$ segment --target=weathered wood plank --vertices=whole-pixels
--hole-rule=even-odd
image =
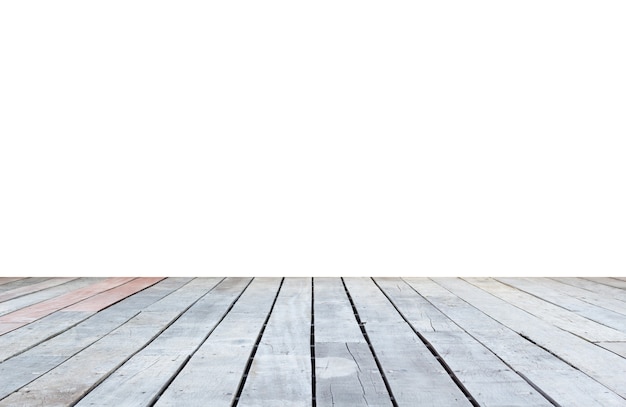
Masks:
[[[217,278],[196,279],[148,307],[114,330],[43,375],[1,401],[0,406],[30,405],[52,407],[73,405],[91,389],[161,333],[194,303],[223,279]]]
[[[518,334],[472,306],[445,288],[428,279],[422,278],[404,278],[420,294],[483,345],[489,349],[519,374],[526,378],[562,406],[624,406],[624,399],[604,386],[545,350],[526,340]]]
[[[312,381],[310,329],[311,325],[311,294],[312,290],[310,278],[285,278],[282,287],[258,347],[239,401],[240,407],[262,407],[271,405],[297,407],[310,407],[312,402]]]
[[[60,310],[60,312],[74,312],[78,311],[91,312],[97,312],[123,299],[157,283],[164,279],[161,277],[155,277],[153,278],[138,278],[121,285],[105,291],[69,306]]]
[[[472,405],[440,364],[416,335],[374,283],[370,279],[356,278],[346,278],[345,282],[365,329],[378,358],[391,389],[394,398],[399,406],[469,406]]]
[[[0,362],[12,356],[30,348],[84,320],[98,311],[111,305],[128,296],[155,284],[163,278],[139,278],[84,300],[72,306],[51,314],[39,320],[20,328],[0,336]]]
[[[540,280],[533,282],[532,280],[524,278],[497,278],[495,279],[544,300],[564,308],[592,320],[622,332],[626,333],[626,318],[621,314],[593,304],[580,300],[560,291],[552,289],[542,284]]]
[[[572,333],[591,342],[610,341],[626,341],[626,334],[617,330],[588,319],[577,314],[543,300],[505,284],[495,280],[486,278],[465,278],[466,281],[475,286],[555,326]]]
[[[273,303],[281,282],[280,278],[255,278],[247,289],[224,319],[197,351],[157,401],[155,405],[159,407],[168,406],[209,406],[213,407],[230,406],[234,401],[238,387],[256,341]]]
[[[422,334],[439,354],[477,402],[482,406],[517,406],[521,407],[536,406],[548,407],[553,405],[488,349],[467,333],[399,278],[375,278],[378,284],[414,328]]]
[[[559,282],[588,290],[602,295],[606,295],[622,301],[626,301],[626,290],[603,284],[592,278],[563,278],[553,277],[552,279]]]
[[[617,300],[607,296],[595,293],[591,291],[559,282],[551,279],[541,278],[531,278],[529,281],[542,284],[551,289],[565,293],[565,294],[583,301],[621,314],[626,316],[626,302]]]
[[[0,286],[16,281],[22,280],[26,278],[24,277],[0,277]]]
[[[359,327],[341,280],[337,278],[314,278],[315,293],[314,300],[315,330],[316,385],[316,403],[318,407],[353,407],[357,406],[388,407],[392,405],[390,397],[369,347]]]
[[[601,342],[596,344],[619,355],[623,357],[624,358],[626,358],[626,342]]]
[[[608,352],[581,338],[552,325],[461,279],[453,279],[437,278],[433,280],[473,306],[516,332],[548,350],[582,371],[619,395],[626,399],[626,389],[623,378],[626,377],[626,360],[612,353]],[[607,369],[608,365],[612,369]]]
[[[24,295],[32,293],[56,286],[76,279],[75,277],[73,278],[53,278],[34,284],[6,291],[0,294],[0,302],[4,302],[11,299],[20,297]]]
[[[55,287],[33,293],[1,303],[0,304],[0,315],[4,315],[21,309],[62,295],[70,292],[96,283],[103,280],[102,278],[90,278],[80,278]]]
[[[105,280],[51,299],[38,303],[4,315],[0,317],[0,335],[9,332],[68,306],[97,294],[125,283],[134,279],[132,278],[110,278]]]
[[[193,354],[217,325],[251,280],[250,278],[228,278],[202,298],[151,343],[134,356],[99,385],[77,404],[77,406],[119,406],[123,405],[142,406],[150,406],[182,367],[188,356]]]
[[[100,339],[138,314],[145,308],[164,298],[187,283],[189,279],[181,279],[176,278],[165,280],[94,315],[83,322],[36,346],[16,356],[9,358],[0,364],[0,391],[0,399],[19,389],[60,364]],[[58,314],[70,316],[72,313]]]
[[[600,278],[588,277],[583,278],[587,280],[615,288],[621,289],[622,291],[620,294],[620,299],[623,299],[623,296],[626,296],[626,281],[614,278],[604,277]]]
[[[42,282],[50,278],[51,277],[29,277],[25,278],[9,278],[10,280],[0,285],[0,292],[6,292],[6,291]]]
[[[83,321],[94,313],[85,312],[76,312],[72,313],[54,313],[30,324],[0,336],[0,363],[8,359],[23,352],[68,329]]]

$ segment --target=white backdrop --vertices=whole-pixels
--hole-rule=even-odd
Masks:
[[[626,113],[626,7],[622,1],[301,1],[68,1],[0,2],[0,275],[454,275],[626,275],[626,265]]]

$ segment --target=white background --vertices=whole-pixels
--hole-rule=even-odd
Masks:
[[[624,1],[501,1],[61,1],[4,1],[0,3],[0,275],[345,275],[626,275],[626,7]]]

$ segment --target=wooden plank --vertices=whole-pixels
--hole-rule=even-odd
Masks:
[[[155,406],[209,406],[214,407],[231,406],[235,399],[239,384],[260,332],[273,303],[282,280],[278,278],[255,278],[236,304],[193,356],[157,401]]]
[[[311,294],[312,290],[310,278],[285,278],[281,290],[258,347],[239,401],[240,407],[262,407],[272,405],[298,407],[310,407],[312,402],[311,335]]]
[[[60,333],[72,327],[91,316],[93,313],[83,312],[75,312],[73,313],[54,313],[34,322],[33,323],[0,336],[0,363],[31,348]]]
[[[145,308],[164,298],[188,282],[187,278],[165,280],[94,315],[83,322],[36,346],[20,354],[10,358],[0,364],[0,391],[0,399],[19,389],[65,361],[117,328],[138,314]],[[73,313],[59,313],[59,315],[70,317]]]
[[[73,405],[96,385],[154,339],[169,326],[196,301],[223,279],[217,278],[196,279],[143,310],[135,316],[108,334],[71,357],[67,360],[1,401],[0,406],[31,405],[39,405],[48,407]]]
[[[604,385],[626,399],[626,390],[623,379],[626,375],[626,360],[591,343],[579,337],[552,325],[461,279],[453,279],[437,278],[433,280],[481,311],[523,336],[553,353]]]
[[[1,286],[14,281],[18,281],[26,278],[24,277],[0,277],[0,286]]]
[[[596,344],[606,349],[611,351],[620,356],[626,358],[626,342],[601,342]]]
[[[102,278],[79,278],[79,279],[57,286],[33,293],[1,303],[0,304],[0,315],[4,315],[21,309],[59,296],[70,292],[93,284],[103,280]]]
[[[95,313],[137,292],[155,284],[163,278],[139,278],[84,300],[70,307],[61,310],[23,327],[0,336],[0,361],[3,361],[14,355],[24,351],[65,330],[84,320]],[[70,315],[56,315],[65,313]]]
[[[591,378],[545,350],[526,340],[518,334],[482,312],[440,285],[426,278],[404,278],[421,295],[483,345],[488,348],[521,376],[531,382],[562,406],[624,406],[624,399]]]
[[[467,333],[399,278],[375,278],[378,284],[414,328],[422,334],[439,354],[477,402],[482,406],[537,406],[548,407],[553,405],[488,349]]]
[[[370,279],[356,278],[346,278],[345,282],[363,324],[390,386],[395,401],[401,406],[470,406],[471,404],[441,365],[429,351],[374,283]]]
[[[392,405],[390,397],[368,345],[359,327],[341,280],[337,278],[314,278],[315,351],[316,373],[316,407],[354,407],[358,406],[387,407]]]
[[[559,282],[570,285],[585,289],[603,295],[611,296],[611,297],[622,301],[626,301],[626,290],[607,285],[601,283],[596,281],[598,279],[586,278],[588,279],[580,278],[563,278],[553,277],[552,279]]]
[[[32,305],[11,313],[0,316],[0,335],[9,332],[68,306],[87,298],[125,283],[132,280],[134,278],[108,278],[108,279],[48,300]]]
[[[524,292],[495,280],[486,278],[466,278],[465,280],[471,284],[549,323],[566,331],[570,332],[591,342],[610,341],[626,341],[626,334],[614,329],[593,321]]]
[[[622,290],[618,295],[620,296],[620,299],[624,299],[624,296],[626,296],[626,281],[620,280],[620,279],[604,277],[600,278],[589,277],[585,277],[584,279],[590,281]]]
[[[626,316],[626,302],[618,300],[577,287],[566,284],[550,279],[542,278],[544,279],[531,278],[529,281],[542,284],[551,289],[556,290],[583,301],[621,314]]]
[[[0,292],[4,292],[10,290],[42,282],[50,278],[50,277],[30,277],[26,278],[16,278],[11,281],[6,281],[4,284],[0,285]]]
[[[73,312],[78,311],[93,312],[97,312],[121,300],[161,281],[163,277],[154,277],[152,278],[137,278],[131,281],[98,294],[60,310],[60,312]]]
[[[626,318],[621,314],[593,304],[580,300],[560,291],[553,289],[542,284],[541,280],[535,281],[525,278],[495,278],[497,280],[549,302],[559,306],[592,320],[622,332],[626,333]]]
[[[76,406],[117,406],[126,404],[136,406],[150,406],[182,367],[186,361],[188,356],[193,354],[217,325],[251,280],[250,278],[229,278],[218,285],[209,293],[201,299],[151,343],[134,356],[81,400]]]
[[[0,294],[0,302],[4,302],[11,299],[23,296],[24,295],[39,291],[65,283],[77,279],[75,278],[52,278],[42,282],[6,291]]]

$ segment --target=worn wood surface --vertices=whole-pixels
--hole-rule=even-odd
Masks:
[[[538,346],[478,309],[444,287],[428,279],[410,278],[405,280],[430,302],[501,359],[530,384],[536,386],[561,406],[589,406],[593,405],[612,406],[624,406],[626,400],[542,347]]]
[[[317,407],[350,407],[355,406],[388,407],[392,405],[389,393],[386,388],[371,351],[360,329],[341,280],[336,278],[316,278],[314,282],[315,286],[314,306],[315,324],[315,361],[316,401]]]
[[[50,277],[25,278],[18,277],[20,278],[5,277],[3,281],[0,285],[0,292],[4,292],[10,290],[38,283],[49,279]]]
[[[4,402],[3,398],[41,376],[89,346],[137,315],[145,308],[180,287],[181,281],[177,279],[169,279],[162,283],[158,284],[108,308],[94,315],[83,322],[22,353],[16,355],[0,363],[0,375],[3,379],[0,383],[0,403]]]
[[[0,335],[26,325],[59,310],[102,292],[123,284],[134,279],[130,278],[111,278],[102,281],[48,300],[32,305],[10,313],[0,316]]]
[[[604,295],[608,295],[612,298],[617,299],[622,301],[626,301],[626,282],[614,279],[598,278],[555,278],[553,280],[563,283],[586,289],[593,292]],[[614,281],[619,285],[604,284],[605,280]],[[624,288],[617,288],[622,284],[624,284]]]
[[[284,282],[263,335],[260,341],[239,400],[239,405],[247,407],[261,407],[273,405],[281,406],[302,407],[309,406],[312,399],[312,377],[310,335],[312,292],[311,278],[286,278]]]
[[[88,346],[42,376],[33,381],[25,388],[19,390],[0,402],[0,405],[22,405],[65,406],[72,405],[109,374],[118,368],[133,355],[161,333],[196,301],[221,280],[217,278],[195,280],[149,306],[97,341]]]
[[[516,307],[461,279],[436,279],[434,280],[476,308],[495,319],[524,337],[545,348],[620,395],[626,398],[626,387],[623,379],[626,375],[626,360],[591,343],[579,337],[550,324],[523,310]],[[607,371],[606,366],[612,366],[611,372]]]
[[[278,277],[254,280],[223,320],[193,356],[157,401],[156,406],[230,406],[236,398],[239,385],[259,335],[274,303],[281,281]]]
[[[98,278],[80,278],[63,284],[16,298],[0,303],[0,316],[25,308],[25,307],[58,297],[62,295],[93,284],[104,279]]]
[[[25,279],[27,278],[23,277],[0,277],[0,286],[2,286],[11,282],[20,280]]]
[[[471,284],[501,299],[510,304],[563,330],[567,331],[592,342],[609,341],[626,341],[626,333],[622,332],[586,318],[577,314],[499,282],[492,279],[482,278],[466,278],[465,280]]]
[[[345,282],[379,361],[383,369],[383,373],[389,382],[394,399],[401,405],[442,406],[470,406],[471,404],[441,365],[398,313],[393,306],[370,279],[346,278]]]
[[[245,406],[470,406],[626,406],[626,302],[621,278],[345,278],[115,278],[22,278],[0,277],[0,406]]]
[[[53,278],[34,284],[13,289],[5,291],[0,294],[0,302],[2,302],[25,295],[31,293],[39,291],[75,280],[77,278]]]
[[[377,283],[413,327],[423,335],[439,355],[445,356],[445,362],[481,406],[552,406],[546,399],[487,348],[471,336],[399,278],[376,278]]]
[[[611,310],[585,301],[553,288],[546,284],[544,279],[534,280],[523,278],[498,278],[497,280],[549,302],[578,314],[591,320],[626,333],[626,319],[623,314]]]
[[[229,278],[218,285],[209,293],[203,297],[156,339],[129,360],[79,402],[78,406],[115,406],[127,403],[136,406],[147,406],[154,402],[166,387],[171,377],[175,376],[185,363],[188,356],[194,353],[217,325],[250,282],[250,278]]]

